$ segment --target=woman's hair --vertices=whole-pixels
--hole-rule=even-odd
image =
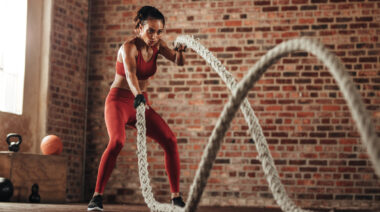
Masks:
[[[163,25],[165,25],[165,18],[161,12],[156,8],[151,6],[143,6],[143,7],[139,9],[135,18],[134,19],[135,23],[135,27],[136,29],[141,25],[143,25],[143,22],[148,19],[157,19],[162,21]]]

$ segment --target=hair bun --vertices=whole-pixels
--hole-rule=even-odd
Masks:
[[[165,18],[161,12],[156,8],[151,6],[142,6],[137,12],[137,14],[134,19],[135,24],[135,28],[137,28],[141,25],[142,25],[144,21],[150,18],[155,19],[162,20],[162,21],[165,26]]]

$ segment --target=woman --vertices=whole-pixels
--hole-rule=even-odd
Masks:
[[[165,19],[161,12],[155,8],[150,6],[144,6],[139,11],[135,18],[137,35],[127,40],[120,48],[117,55],[115,79],[106,100],[105,107],[105,119],[108,132],[110,139],[107,147],[102,156],[99,167],[96,186],[94,194],[88,206],[88,211],[97,210],[103,211],[102,200],[102,195],[106,184],[116,163],[116,159],[124,144],[125,140],[125,124],[134,127],[136,122],[136,108],[141,104],[147,104],[147,95],[146,91],[148,78],[156,73],[156,62],[158,54],[162,55],[167,59],[181,66],[184,64],[184,57],[182,52],[187,48],[184,46],[179,46],[174,50],[169,49],[167,45],[161,38],[165,24]],[[173,133],[165,122],[151,107],[147,107],[146,114],[146,118],[147,136],[158,142],[165,152],[165,165],[170,184],[172,204],[182,207],[186,206],[179,192],[180,165],[177,145],[177,141]]]

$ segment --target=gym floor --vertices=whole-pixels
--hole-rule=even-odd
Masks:
[[[35,212],[61,212],[65,211],[76,212],[80,212],[87,211],[87,204],[40,204],[18,203],[0,203],[0,212],[18,212],[22,211]],[[197,212],[253,212],[251,211],[260,212],[281,212],[280,208],[265,208],[243,207],[215,207],[203,206],[198,208]],[[149,212],[149,208],[144,205],[132,205],[112,204],[110,205],[105,205],[104,207],[106,212],[117,212],[121,211],[130,212]],[[366,210],[347,210],[315,209],[311,209],[312,211],[319,212],[379,212],[380,210],[376,211]]]

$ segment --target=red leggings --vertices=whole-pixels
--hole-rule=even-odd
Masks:
[[[126,136],[125,131],[125,125],[127,125],[135,128],[136,120],[136,111],[133,106],[134,100],[134,96],[132,92],[128,90],[120,88],[112,88],[107,97],[105,105],[105,120],[110,140],[107,147],[102,156],[99,166],[95,192],[102,193],[114,167],[115,167],[116,159],[119,153],[124,145]],[[165,164],[166,170],[169,180],[171,192],[175,193],[179,192],[180,164],[176,137],[162,118],[150,107],[146,111],[146,130],[147,136],[158,142],[165,152]],[[147,101],[148,101],[147,94],[143,93]]]

